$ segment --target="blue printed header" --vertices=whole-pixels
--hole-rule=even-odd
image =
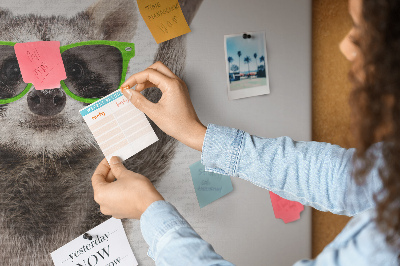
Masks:
[[[117,91],[93,103],[80,111],[80,113],[83,117],[87,115],[105,105],[109,103],[122,96],[124,96],[123,95],[120,90]]]

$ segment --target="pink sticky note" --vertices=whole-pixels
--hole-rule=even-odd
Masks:
[[[292,201],[287,200],[277,195],[270,191],[269,193],[270,195],[271,201],[275,216],[278,219],[282,219],[285,223],[289,223],[297,220],[300,219],[300,213],[304,210],[304,206],[298,202]]]
[[[60,81],[66,79],[66,74],[60,51],[60,42],[56,41],[39,41],[37,42],[19,43],[15,44],[14,48],[19,65],[22,76],[25,83],[33,83],[36,90],[60,88]]]

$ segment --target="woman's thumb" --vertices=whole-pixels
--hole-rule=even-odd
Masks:
[[[154,103],[153,103],[148,100],[139,92],[132,89],[124,89],[122,91],[125,97],[129,99],[133,105],[141,111],[148,115],[148,111],[149,113],[152,109],[151,108]]]
[[[121,177],[123,173],[123,172],[127,170],[125,166],[122,164],[122,160],[118,157],[117,156],[113,156],[110,160],[109,164],[112,172],[117,179]]]

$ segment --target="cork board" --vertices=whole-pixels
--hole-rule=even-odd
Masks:
[[[350,119],[349,94],[351,89],[351,85],[347,77],[350,65],[339,51],[339,44],[342,39],[347,33],[351,27],[351,20],[348,14],[348,2],[345,0],[334,1],[324,0],[312,0],[312,6],[313,15],[312,22],[312,30],[313,36],[312,43],[313,47],[312,52],[312,62],[313,66],[312,77],[312,85],[313,89],[312,98],[312,137],[314,141],[328,142],[348,148],[352,146],[349,127]],[[318,255],[328,243],[332,241],[348,222],[349,217],[336,215],[313,210],[312,213],[312,256],[314,257]]]

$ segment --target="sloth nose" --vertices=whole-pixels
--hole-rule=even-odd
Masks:
[[[66,102],[66,96],[64,92],[58,88],[53,89],[43,90],[33,90],[29,92],[27,99],[30,110],[34,113],[41,116],[53,116],[59,113],[64,109]]]

